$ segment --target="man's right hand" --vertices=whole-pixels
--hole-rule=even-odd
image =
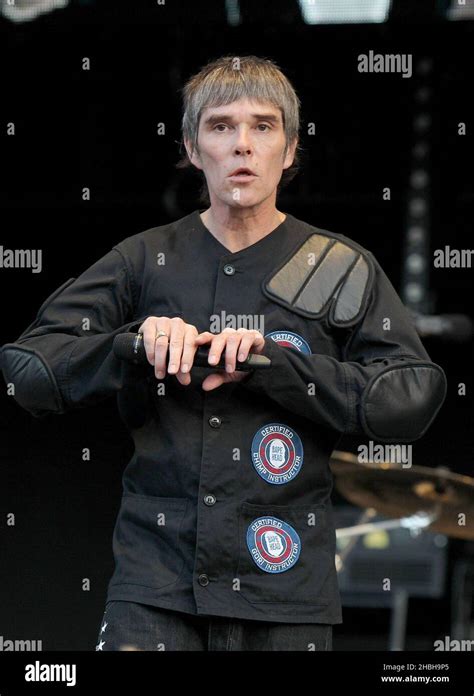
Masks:
[[[168,372],[175,375],[179,382],[184,385],[190,384],[191,380],[190,372],[198,345],[195,345],[195,338],[200,334],[194,325],[188,324],[178,317],[160,317],[150,316],[142,324],[138,331],[142,333],[147,359],[155,369],[155,374],[158,379],[164,379],[166,372],[166,360],[169,346]],[[160,331],[164,331],[167,335],[156,337]]]

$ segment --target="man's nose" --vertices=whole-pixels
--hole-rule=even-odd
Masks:
[[[251,150],[250,146],[242,147],[238,147],[236,146],[235,150],[235,154],[239,155],[244,154],[251,154]]]
[[[252,148],[248,131],[247,129],[239,129],[237,139],[234,146],[235,150],[235,154],[240,154],[244,153],[249,154]]]

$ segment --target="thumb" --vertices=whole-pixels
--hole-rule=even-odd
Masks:
[[[209,391],[216,388],[220,386],[225,382],[229,381],[225,373],[212,373],[205,378],[201,386],[204,391]]]

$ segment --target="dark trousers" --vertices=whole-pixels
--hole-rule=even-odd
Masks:
[[[155,651],[159,650],[186,651],[323,651],[332,650],[332,624],[313,624],[281,623],[221,617],[210,617],[198,616],[138,603],[117,600],[107,602],[99,630],[96,651],[123,650]]]

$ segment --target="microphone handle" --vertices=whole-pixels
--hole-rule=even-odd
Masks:
[[[113,347],[115,355],[120,359],[139,365],[148,365],[152,367],[148,361],[143,343],[143,338],[142,334],[127,333],[129,334],[120,334],[115,337]],[[246,360],[241,362],[236,361],[236,371],[247,371],[255,369],[267,369],[271,367],[271,360],[266,356],[254,354],[249,354]],[[195,354],[193,362],[193,366],[216,370],[220,369],[225,370],[225,354],[222,354],[220,359],[217,364],[211,364],[208,362],[209,350],[209,346],[199,346]]]

